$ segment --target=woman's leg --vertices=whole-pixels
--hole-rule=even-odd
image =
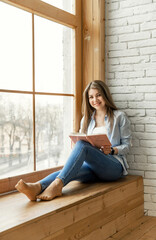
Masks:
[[[86,142],[82,141],[78,141],[75,146],[75,147],[67,161],[64,167],[61,171],[57,177],[61,179],[65,186],[68,182],[69,182],[75,177],[76,177],[84,161],[85,162],[86,162],[90,168],[100,180],[105,181],[114,181],[120,178],[122,174],[123,170],[123,168],[121,164],[116,158],[111,155],[106,155],[98,149],[94,147],[90,144]]]
[[[97,177],[88,165],[88,164],[84,162],[76,176],[72,176],[74,177],[69,181],[78,180],[76,181],[87,182],[94,182],[98,179]],[[61,172],[63,170],[58,170],[60,171],[54,172],[50,174],[46,177],[39,181],[39,182],[41,185],[41,192],[43,192],[57,177]]]
[[[78,180],[84,182],[95,181],[99,180],[106,181],[112,181],[116,180],[121,177],[123,169],[121,163],[112,156],[106,155],[97,149],[93,147],[88,143],[83,141],[78,141],[75,146],[68,159],[63,169],[62,170],[51,174],[45,178],[38,182],[33,184],[19,183],[16,186],[17,189],[27,195],[30,200],[35,200],[38,194],[43,191],[44,192],[37,197],[45,200],[50,200],[58,195],[61,195],[62,189],[67,183],[73,180]],[[59,191],[56,191],[58,187]]]
[[[36,200],[36,196],[42,192],[55,180],[57,176],[60,172],[61,171],[56,171],[58,172],[55,172],[49,175],[42,180],[35,183],[25,183],[22,179],[17,183],[15,187],[19,192],[23,193],[32,201]]]
[[[48,176],[40,181],[41,185],[45,187],[46,186],[47,186],[43,192],[37,196],[38,199],[47,200],[51,200],[56,197],[62,195],[62,190],[63,186],[65,186],[60,178],[55,178],[57,179],[53,180],[53,173]],[[87,163],[83,163],[83,164],[79,170],[78,174],[69,180],[71,181],[76,180],[84,183],[89,182],[95,182],[99,180],[98,178],[90,168]],[[61,174],[61,171],[60,172]]]
[[[123,170],[122,166],[118,160],[112,156],[108,155],[106,155],[97,149],[91,146],[90,144],[83,141],[78,141],[75,146],[75,147],[71,153],[64,167],[57,176],[57,179],[53,182],[49,186],[43,193],[38,196],[38,198],[45,200],[50,200],[56,196],[54,191],[52,190],[58,187],[60,189],[59,194],[60,196],[62,189],[62,187],[66,185],[70,181],[79,179],[81,181],[85,180],[84,179],[84,174],[81,175],[83,168],[84,160],[87,164],[87,168],[89,169],[89,173],[86,177],[85,181],[90,181],[90,177],[91,179],[93,175],[95,180],[99,179],[103,181],[113,181],[118,179],[122,176],[122,172]],[[58,184],[56,187],[56,180]]]
[[[36,200],[36,196],[44,192],[44,197],[41,199],[49,200],[55,197],[52,196],[54,195],[57,194],[62,195],[56,189],[55,194],[53,193],[53,188],[51,189],[50,187],[45,193],[44,191],[56,178],[61,171],[60,169],[59,171],[49,174],[49,175],[38,182],[34,183],[26,183],[21,179],[15,186],[18,191],[25,194],[31,201],[35,201]],[[88,164],[84,163],[79,172],[77,176],[70,180],[75,180],[83,182],[94,182],[98,180],[98,179],[94,173],[88,166]],[[62,188],[61,191],[62,193]]]

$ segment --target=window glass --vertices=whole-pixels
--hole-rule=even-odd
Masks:
[[[52,167],[63,165],[69,155],[71,148],[71,142],[68,134],[73,131],[73,113],[74,97],[75,67],[75,30],[70,28],[35,15],[32,22],[32,14],[0,1],[0,98],[0,179],[23,174],[37,170],[41,170]],[[33,82],[35,85],[35,91],[32,91]],[[34,148],[36,151],[36,159],[34,159]],[[33,130],[35,130],[35,140],[33,137]],[[22,91],[30,91],[23,95]],[[33,115],[36,119],[33,123]]]
[[[49,4],[61,9],[70,13],[75,14],[75,0],[56,0],[58,1],[54,0],[41,0]]]
[[[0,2],[0,89],[25,90],[32,90],[32,19],[31,14],[27,12],[14,7],[4,3]]]
[[[38,95],[40,96],[36,96],[36,148],[37,170],[44,169],[50,167],[54,167],[59,165],[63,165],[67,158],[71,150],[71,146],[70,142],[69,135],[73,129],[73,97],[47,96],[42,96]]]
[[[74,38],[74,30],[46,19],[36,16],[35,17],[35,73],[35,77],[36,81],[35,88],[36,91],[44,92],[63,93],[73,93],[74,71]]]
[[[3,178],[11,176],[18,175],[28,172],[33,171],[33,135],[32,112],[32,96],[30,95],[18,94],[14,94],[0,93],[0,178]]]

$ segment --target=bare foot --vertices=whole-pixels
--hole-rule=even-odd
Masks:
[[[56,197],[59,196],[63,195],[62,194],[63,183],[61,179],[57,178],[41,193],[41,194],[37,196],[38,199],[45,200],[51,200]]]
[[[21,179],[15,186],[16,189],[20,192],[25,194],[31,201],[35,201],[36,200],[36,196],[41,192],[41,184],[39,182],[35,183],[26,183]]]

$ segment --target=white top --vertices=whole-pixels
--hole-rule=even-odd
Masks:
[[[92,135],[97,134],[107,134],[107,130],[105,126],[100,126],[102,127],[95,127],[92,132]]]

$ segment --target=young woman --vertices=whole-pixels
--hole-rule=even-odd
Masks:
[[[83,182],[110,181],[116,181],[124,175],[127,175],[127,171],[128,165],[126,159],[126,155],[129,151],[131,134],[130,127],[130,123],[125,113],[118,110],[114,103],[109,90],[106,84],[99,80],[97,80],[90,83],[85,89],[83,99],[83,119],[82,117],[80,132],[90,134],[107,134],[108,137],[113,147],[99,149],[84,141],[78,141],[74,147],[62,170],[53,173],[36,183],[26,183],[22,180],[19,181],[15,187],[20,192],[24,193],[31,201],[38,199],[47,200],[51,200],[56,197],[62,195],[62,188],[72,180],[77,180]]]

